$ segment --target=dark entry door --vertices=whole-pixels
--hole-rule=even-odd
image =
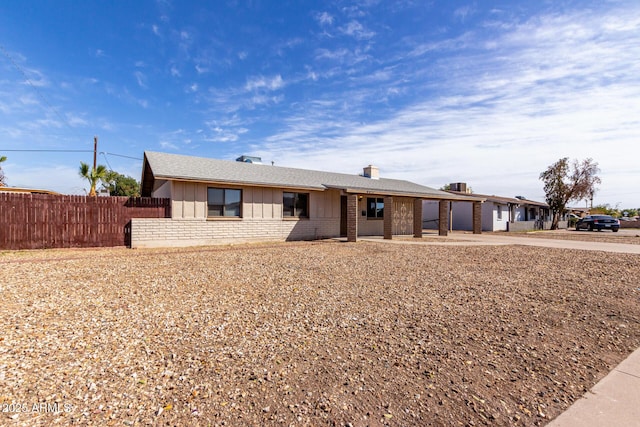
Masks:
[[[346,237],[347,235],[347,196],[341,196],[341,206],[340,229],[340,236],[342,237]]]

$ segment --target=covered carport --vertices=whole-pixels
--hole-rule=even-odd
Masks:
[[[342,189],[346,204],[344,212],[346,223],[346,232],[347,242],[357,242],[361,213],[358,202],[365,197],[380,197],[384,199],[383,235],[384,239],[392,239],[395,234],[412,235],[417,238],[421,238],[423,234],[423,200],[439,201],[439,235],[444,236],[448,235],[449,227],[449,206],[452,201],[473,203],[472,213],[474,226],[472,231],[476,234],[480,234],[482,221],[481,214],[481,205],[484,199],[477,197],[451,194],[443,191],[422,187],[426,191],[416,192],[382,191],[362,191],[361,189],[347,188]]]
[[[451,197],[438,199],[438,234],[441,236],[447,236],[451,227],[450,228],[451,214],[451,204],[454,202],[466,202],[472,204],[471,214],[472,228],[473,234],[482,234],[482,204],[485,200],[484,198],[464,195],[456,195],[452,194]]]

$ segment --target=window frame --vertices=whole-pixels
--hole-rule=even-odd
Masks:
[[[283,191],[282,206],[282,215],[283,219],[309,219],[310,215],[309,216],[310,193],[299,192],[289,191]],[[297,214],[298,209],[302,198],[299,196],[303,196],[306,200],[304,203],[304,209],[301,209],[300,214]],[[287,207],[288,203],[285,202],[285,198],[287,198],[287,195],[292,195],[293,203]]]
[[[367,220],[379,220],[384,218],[384,197],[367,197],[366,202],[366,214]],[[375,203],[375,207],[371,207],[371,203]],[[382,207],[377,206],[381,203]],[[371,214],[373,211],[373,215]]]
[[[242,210],[243,200],[243,190],[239,188],[215,187],[207,187],[207,219],[233,219],[242,218],[243,208]],[[217,190],[222,192],[222,204],[218,203],[211,203],[210,190]],[[239,197],[237,201],[233,200],[229,201],[231,194],[227,194],[232,192],[238,192]],[[210,214],[217,209],[221,209],[221,215],[214,215]],[[228,211],[237,211],[237,214],[228,214]],[[237,203],[237,208],[233,207]]]

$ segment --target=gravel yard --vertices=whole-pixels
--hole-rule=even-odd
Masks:
[[[165,250],[61,250],[0,253],[0,289],[2,293],[0,361],[0,425],[214,425],[334,425],[341,426],[480,425],[546,425],[640,345],[640,256],[516,246],[444,246],[373,243],[305,242]]]

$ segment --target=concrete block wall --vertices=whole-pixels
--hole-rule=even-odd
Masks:
[[[165,219],[133,218],[131,222],[131,248],[152,247],[175,247],[209,245],[222,243],[258,240],[298,240],[313,239],[339,236],[339,222],[329,218],[324,219],[294,220],[272,219],[207,220],[191,219]]]
[[[514,222],[508,223],[508,231],[513,232],[522,232],[531,231],[535,230],[536,225],[536,221],[516,221]]]

